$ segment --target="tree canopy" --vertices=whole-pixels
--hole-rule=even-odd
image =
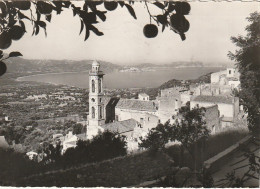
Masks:
[[[195,161],[195,150],[194,145],[203,139],[207,138],[210,132],[207,128],[204,115],[205,111],[205,108],[194,107],[191,111],[190,108],[189,101],[184,107],[180,108],[178,115],[172,117],[175,121],[171,124],[169,121],[164,124],[158,124],[157,127],[151,129],[148,134],[146,138],[141,138],[141,142],[138,146],[145,148],[155,151],[164,148],[166,144],[170,141],[177,141],[181,143],[181,146],[185,148],[190,154]]]
[[[238,94],[241,100],[241,104],[243,105],[245,110],[248,114],[248,125],[249,129],[255,133],[260,133],[260,72],[260,15],[258,12],[254,12],[246,19],[251,23],[246,27],[247,35],[245,36],[231,37],[231,41],[239,48],[233,53],[229,52],[229,57],[237,62],[236,65],[241,75],[240,74],[241,89]]]
[[[127,9],[131,16],[135,19],[137,19],[133,6],[134,2],[132,1],[94,1],[86,0],[79,5],[70,1],[39,1],[35,0],[15,1],[10,1],[0,0],[0,49],[8,49],[11,45],[13,40],[20,40],[26,31],[26,26],[25,21],[31,22],[33,29],[32,35],[38,35],[42,29],[47,37],[47,23],[51,21],[53,13],[59,15],[66,9],[72,9],[73,15],[79,18],[81,24],[79,33],[85,33],[85,41],[89,38],[92,33],[98,36],[104,35],[104,33],[97,28],[97,25],[100,21],[105,22],[107,13],[115,10],[119,7]],[[185,33],[189,30],[190,25],[188,20],[184,17],[189,13],[191,8],[189,3],[172,1],[168,2],[156,2],[152,3],[144,1],[145,6],[150,18],[150,23],[146,24],[143,29],[143,33],[145,37],[150,38],[156,37],[158,33],[158,26],[162,26],[162,33],[167,26],[176,33],[179,34],[182,40],[186,39]],[[5,58],[2,50],[0,50],[0,76],[4,74],[7,69],[6,64],[2,61],[10,57],[22,56],[21,52],[12,52]],[[154,16],[149,9],[149,5],[155,6],[162,11],[162,13]],[[106,11],[102,11],[101,6],[104,6]]]

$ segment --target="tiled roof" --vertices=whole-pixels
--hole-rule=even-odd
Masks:
[[[145,93],[140,93],[139,95],[146,97],[148,97],[150,96]]]
[[[229,104],[233,104],[233,99],[234,97],[224,96],[210,96],[198,95],[200,96],[195,96],[192,101],[206,102],[221,103]],[[236,98],[235,96],[235,100],[237,100],[237,97]]]
[[[143,111],[154,111],[152,112],[156,111],[156,107],[154,102],[150,101],[145,101],[134,99],[123,99],[121,98],[116,106],[116,108],[127,109]]]
[[[103,126],[104,130],[107,130],[112,132],[125,133],[123,132],[133,131],[135,127],[138,122],[133,119],[127,119],[129,120],[119,121],[115,122],[106,124],[101,126],[102,128]]]

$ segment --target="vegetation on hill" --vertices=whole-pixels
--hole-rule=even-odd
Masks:
[[[260,34],[259,36],[260,30],[260,12],[254,12],[247,18],[250,23],[251,24],[246,27],[247,35],[245,36],[231,37],[231,41],[238,47],[238,50],[234,53],[229,52],[229,56],[231,59],[236,61],[236,64],[240,74],[241,89],[238,94],[245,111],[248,113],[248,118],[249,128],[251,131],[259,136],[260,130],[260,69]]]
[[[59,143],[54,147],[52,144],[46,145],[44,150],[39,153],[42,160],[38,163],[36,158],[35,161],[30,161],[26,155],[22,153],[15,152],[11,149],[0,149],[0,167],[1,171],[0,176],[0,184],[3,185],[16,186],[16,182],[19,178],[26,177],[33,174],[38,174],[52,170],[62,169],[71,167],[75,168],[81,164],[92,163],[114,158],[120,156],[126,156],[126,143],[124,139],[116,134],[107,131],[103,133],[96,136],[90,141],[78,141],[77,147],[68,149],[63,155],[62,152],[62,147]],[[29,182],[24,185],[28,186],[32,184]],[[38,183],[39,186],[43,184]]]
[[[45,186],[52,187],[50,186],[65,187],[101,187],[99,186],[108,187],[129,187],[133,186],[138,185],[143,182],[150,180],[155,180],[165,175],[170,173],[174,167],[171,161],[165,155],[161,153],[157,153],[155,156],[151,157],[149,153],[143,152],[144,153],[130,155],[116,158],[97,163],[86,164],[74,167],[70,169],[63,169],[52,171],[46,172],[42,174],[33,175],[29,177],[20,178],[15,186]]]
[[[208,73],[197,78],[198,79],[185,80],[185,82],[180,81],[182,80],[174,79],[170,80],[162,84],[159,88],[160,89],[164,89],[171,88],[177,86],[189,86],[191,84],[206,83],[210,83],[211,81],[211,74],[213,72],[211,72],[209,73]]]
[[[174,123],[171,124],[169,121],[164,124],[159,124],[154,128],[151,129],[148,134],[146,138],[141,138],[141,143],[138,143],[140,147],[148,149],[153,153],[159,150],[164,150],[166,145],[169,141],[176,142],[176,141],[181,143],[180,148],[181,146],[181,156],[183,156],[184,150],[188,151],[191,156],[194,163],[194,169],[196,169],[196,162],[200,162],[199,158],[200,156],[200,152],[196,150],[199,148],[203,151],[203,143],[209,136],[210,131],[208,129],[204,118],[205,108],[201,108],[197,107],[190,110],[190,105],[188,102],[187,105],[183,107],[181,107]]]

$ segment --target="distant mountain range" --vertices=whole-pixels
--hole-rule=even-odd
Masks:
[[[5,61],[7,65],[7,73],[34,73],[32,74],[41,73],[52,73],[71,72],[80,72],[87,71],[91,69],[92,60],[82,60],[78,61],[74,60],[40,60],[26,59],[18,57],[14,58],[11,58]],[[99,61],[101,65],[103,70],[107,72],[119,69],[121,69],[121,66],[107,62],[101,61]]]
[[[18,57],[10,58],[5,61],[7,65],[7,73],[17,73],[28,74],[47,73],[51,73],[74,72],[80,72],[87,71],[91,69],[92,60],[82,60],[78,61],[74,60],[46,60],[30,59],[26,59]],[[175,62],[168,64],[159,64],[161,65],[156,64],[146,63],[130,66],[123,66],[103,61],[99,61],[104,71],[107,72],[118,70],[122,70],[128,68],[138,68],[140,69],[145,68],[149,68],[172,67],[209,67],[207,66],[215,67],[213,66],[220,67],[225,66],[225,64],[211,65],[213,64],[207,64],[200,62]]]

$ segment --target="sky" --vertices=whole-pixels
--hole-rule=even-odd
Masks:
[[[80,25],[80,21],[78,17],[73,17],[71,10],[63,11],[61,15],[53,15],[51,23],[47,23],[47,38],[42,30],[38,36],[32,36],[32,27],[30,22],[26,23],[27,32],[20,41],[13,41],[12,46],[6,51],[20,51],[26,59],[44,59],[95,60],[102,60],[117,64],[139,64],[144,63],[165,64],[180,61],[197,61],[213,64],[231,62],[227,57],[228,51],[234,52],[236,48],[234,44],[230,41],[230,36],[246,35],[245,28],[248,23],[246,19],[250,13],[260,10],[260,2],[245,2],[235,1],[229,2],[225,1],[219,2],[190,2],[191,8],[190,14],[186,17],[190,23],[190,28],[186,35],[186,40],[182,41],[179,36],[168,28],[162,33],[160,25],[158,37],[147,39],[143,34],[143,27],[149,23],[149,16],[143,3],[137,2],[133,5],[137,17],[137,21],[130,15],[125,7],[121,8],[120,6],[114,11],[108,11],[106,21],[96,24],[97,28],[105,34],[99,37],[92,33],[87,41],[84,41],[84,31],[79,36]],[[156,15],[160,9],[153,5],[148,5],[151,13]],[[103,5],[100,6],[103,10]]]

